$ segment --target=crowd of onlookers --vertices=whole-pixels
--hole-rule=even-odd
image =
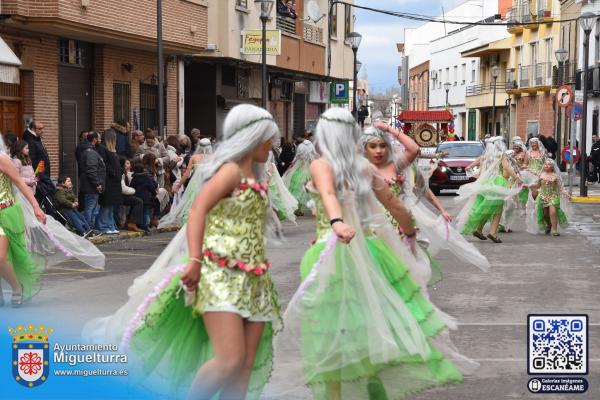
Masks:
[[[44,125],[38,121],[31,121],[21,140],[14,134],[4,134],[4,139],[18,173],[32,190],[43,209],[84,237],[96,236],[102,234],[117,234],[124,229],[136,232],[144,232],[158,225],[159,218],[167,212],[172,202],[175,188],[180,189],[180,183],[196,147],[209,140],[201,137],[200,129],[193,129],[189,135],[171,135],[164,140],[151,129],[142,132],[138,130],[131,131],[127,122],[115,123],[101,134],[94,131],[81,131],[75,153],[78,176],[59,176],[55,184],[50,178],[51,170],[50,160],[43,141]],[[78,187],[77,193],[73,190],[76,182]]]

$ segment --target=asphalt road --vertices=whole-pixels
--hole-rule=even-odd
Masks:
[[[459,320],[459,330],[452,333],[453,342],[463,354],[479,362],[481,366],[475,375],[466,377],[464,384],[434,389],[423,393],[413,399],[459,400],[532,399],[600,399],[600,304],[598,296],[600,289],[599,223],[593,222],[592,214],[600,214],[600,206],[581,207],[575,224],[559,237],[535,236],[526,233],[522,226],[517,226],[516,232],[502,235],[503,244],[476,241],[476,245],[491,262],[492,271],[485,273],[469,265],[465,265],[448,253],[440,253],[438,258],[445,278],[431,291],[432,300],[442,309]],[[0,319],[14,323],[26,317],[27,321],[61,321],[59,328],[77,341],[82,326],[88,319],[109,314],[127,300],[126,290],[136,276],[144,272],[174,234],[167,233],[100,246],[107,257],[106,271],[93,271],[73,261],[47,271],[42,292],[25,308],[17,310],[6,307],[0,310]],[[590,360],[589,391],[582,395],[532,395],[527,391],[526,322],[529,313],[586,313],[590,320]],[[299,284],[298,268],[300,260],[313,237],[314,221],[306,217],[299,220],[298,226],[286,226],[287,244],[268,250],[269,258],[273,266],[272,273],[283,304],[287,302]],[[455,211],[451,196],[442,196],[442,202],[450,210]]]

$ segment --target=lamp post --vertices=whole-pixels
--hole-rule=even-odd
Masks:
[[[446,108],[449,108],[449,104],[448,100],[449,92],[451,85],[451,83],[447,82],[443,84],[446,94],[446,101],[445,99]]]
[[[158,86],[158,97],[157,101],[158,109],[158,129],[160,137],[164,137],[164,67],[163,48],[162,25],[162,0],[157,0],[157,64]]]
[[[348,33],[348,39],[351,45],[353,53],[354,61],[353,86],[353,105],[352,112],[355,118],[358,119],[357,106],[356,107],[357,93],[357,72],[358,74],[357,67],[358,67],[357,62],[357,52],[361,42],[362,37],[359,33],[355,32]]]
[[[567,50],[563,48],[561,48],[555,51],[555,55],[558,63],[558,74],[557,85],[559,86],[564,83],[564,73],[563,69],[564,67],[564,63],[568,58],[569,54]],[[562,112],[562,108],[558,107],[557,125],[556,130],[556,136],[559,149],[562,148]]]
[[[267,94],[268,90],[267,81],[267,66],[266,62],[267,56],[267,50],[266,25],[269,19],[272,8],[274,4],[274,0],[254,0],[255,4],[260,11],[260,19],[262,23],[262,93],[261,106],[265,109],[267,109]]]
[[[585,12],[579,17],[581,26],[585,34],[584,45],[584,63],[583,86],[583,113],[580,144],[581,148],[580,169],[580,196],[587,197],[587,188],[586,184],[587,172],[586,152],[587,138],[587,114],[588,92],[587,88],[588,76],[589,52],[589,37],[592,29],[592,25],[598,17],[590,12]]]
[[[499,132],[496,132],[495,126],[496,126],[495,122],[496,106],[496,87],[497,79],[499,75],[499,69],[498,65],[494,65],[491,69],[491,74],[494,81],[493,90],[493,96],[492,117],[492,126],[493,136],[495,136],[499,134]]]

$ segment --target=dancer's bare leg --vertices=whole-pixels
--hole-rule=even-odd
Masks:
[[[18,281],[16,274],[12,265],[8,262],[7,257],[8,248],[9,244],[8,240],[6,236],[0,236],[0,276],[8,282],[12,289],[13,295],[20,295],[22,291],[21,285]]]

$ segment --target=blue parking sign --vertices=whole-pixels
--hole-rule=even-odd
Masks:
[[[330,96],[330,102],[334,104],[349,104],[349,84],[347,80],[342,81],[335,81],[331,83]]]

